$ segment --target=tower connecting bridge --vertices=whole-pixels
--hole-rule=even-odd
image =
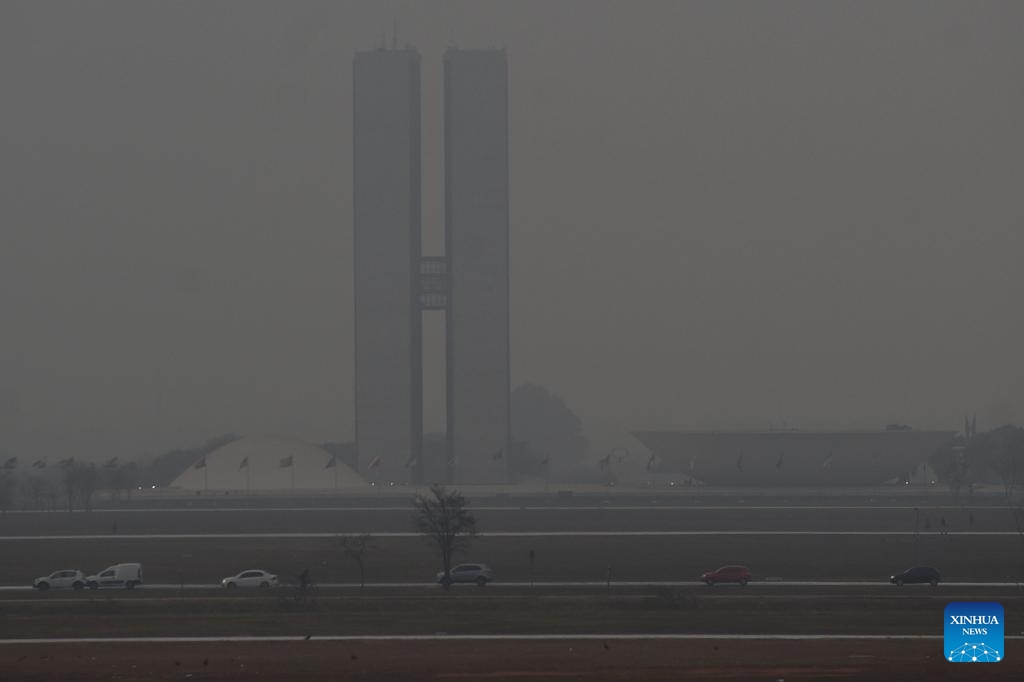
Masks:
[[[505,51],[450,49],[444,55],[444,256],[421,255],[421,56],[414,49],[378,49],[355,54],[353,80],[356,441],[360,471],[376,484],[442,482],[487,484],[506,482],[510,439],[508,116],[508,71]],[[423,423],[422,320],[424,314],[445,315],[446,407],[446,453],[430,458],[424,450]]]

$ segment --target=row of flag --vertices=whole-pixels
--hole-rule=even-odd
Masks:
[[[652,453],[646,464],[645,471],[652,471],[655,467],[657,463],[657,456]],[[612,460],[613,453],[610,453],[598,461],[599,466],[603,469],[608,467]],[[736,469],[741,473],[744,471],[744,453],[740,452],[735,464]],[[823,469],[830,469],[834,459],[834,455],[830,452],[827,457],[823,460],[821,465]],[[781,452],[778,457],[775,464],[775,468],[780,471],[784,468],[785,458],[785,453]],[[688,469],[691,473],[695,471],[697,456],[692,456],[688,464]],[[618,461],[623,461],[624,457],[619,457]]]
[[[279,463],[279,468],[288,468],[294,466],[294,456],[290,455],[281,459]],[[378,467],[382,464],[382,460],[379,456],[374,458],[368,463],[367,468],[372,470]],[[332,455],[324,467],[326,469],[337,467],[338,459],[337,455]],[[192,467],[196,469],[202,469],[207,467],[206,456],[203,456]],[[418,464],[418,459],[415,455],[406,462],[405,467],[409,468]],[[244,469],[249,467],[249,457],[245,456],[239,464],[239,469]],[[499,450],[491,456],[493,460],[503,459],[504,455],[503,450]],[[547,464],[548,460],[546,455],[541,464]],[[449,460],[449,464],[454,464],[454,460]]]
[[[17,468],[19,459],[16,455],[5,460],[2,466],[2,470],[13,470]],[[62,469],[67,469],[75,465],[75,458],[71,457],[57,461],[57,466]],[[108,469],[117,468],[120,464],[118,456],[103,463],[102,467]],[[49,466],[45,459],[41,459],[33,462],[30,467],[34,469],[45,469]]]

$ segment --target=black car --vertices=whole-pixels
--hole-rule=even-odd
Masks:
[[[926,567],[921,566],[909,568],[905,571],[894,575],[890,577],[890,582],[899,586],[906,584],[919,584],[930,583],[933,587],[942,581],[942,577],[938,570],[932,567]]]

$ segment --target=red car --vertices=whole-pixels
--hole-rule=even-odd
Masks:
[[[746,566],[731,565],[720,567],[718,570],[705,572],[700,576],[703,581],[712,586],[717,583],[738,583],[742,586],[747,584],[751,578],[750,571]]]

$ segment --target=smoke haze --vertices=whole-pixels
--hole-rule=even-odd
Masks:
[[[354,51],[397,40],[422,52],[424,254],[440,252],[442,225],[441,55],[447,46],[507,48],[510,80],[512,379],[551,388],[594,430],[618,428],[873,427],[896,421],[922,427],[955,429],[970,411],[987,427],[1024,418],[1021,295],[1024,290],[1023,44],[1024,4],[1012,2],[563,2],[5,2],[0,5],[0,217],[0,377],[0,450],[34,456],[128,456],[198,442],[220,432],[275,433],[319,441],[350,439],[353,423],[351,64]],[[443,400],[425,403],[428,431],[443,428]],[[428,355],[436,357],[438,325],[426,325]],[[438,382],[444,371],[428,359],[426,382]]]

